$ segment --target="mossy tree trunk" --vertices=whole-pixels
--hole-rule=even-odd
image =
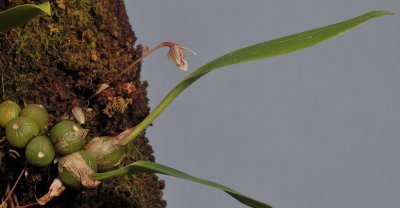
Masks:
[[[142,52],[141,46],[133,47],[136,39],[129,23],[123,0],[53,0],[51,3],[53,16],[49,17],[42,16],[19,28],[0,33],[0,100],[12,100],[23,106],[24,103],[36,103],[44,105],[50,113],[50,126],[59,120],[71,117],[71,108],[75,105],[80,105],[85,111],[87,121],[84,127],[90,129],[89,138],[101,135],[115,135],[137,124],[148,114],[146,91],[147,82],[140,82],[140,66],[112,84],[110,88],[98,96],[88,101],[100,83],[106,83],[139,56]],[[78,190],[69,189],[47,206],[52,207],[145,207],[154,208],[167,206],[161,197],[164,183],[153,174],[143,174],[119,179],[103,182],[99,188]],[[28,166],[27,173],[18,184],[12,201],[21,205],[35,202],[35,196],[39,197],[46,193],[50,184],[57,174],[56,165],[51,165],[47,168],[36,168]],[[22,158],[15,158],[15,153],[10,152],[11,148],[4,140],[4,130],[0,130],[0,196],[4,198],[8,187],[12,186],[19,173],[25,165],[23,151],[17,150]],[[144,136],[140,136],[128,147],[128,156],[123,163],[129,163],[136,160],[154,160],[151,147]],[[32,0],[5,0],[0,2],[0,11],[23,3],[32,3],[37,4],[43,2]]]

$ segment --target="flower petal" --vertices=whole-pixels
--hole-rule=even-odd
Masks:
[[[197,53],[193,50],[187,47],[182,45],[178,45],[179,47],[183,49],[188,51],[194,55],[197,56]]]
[[[188,51],[194,55],[196,55],[198,54],[191,49],[185,46],[177,44],[170,42],[165,42],[164,45],[170,48],[167,54],[168,59],[178,67],[183,70],[186,71],[188,70],[188,63],[184,53],[184,50]]]

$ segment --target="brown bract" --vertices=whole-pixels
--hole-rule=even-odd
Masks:
[[[49,188],[48,194],[47,192],[44,196],[40,197],[42,198],[37,199],[38,204],[40,205],[44,205],[50,201],[52,199],[58,196],[65,190],[65,186],[62,183],[57,177],[52,183]]]
[[[76,180],[80,181],[82,185],[88,188],[93,188],[97,187],[100,183],[100,181],[96,181],[91,178],[91,176],[94,172],[89,166],[86,161],[79,152],[76,152],[63,157],[59,160],[59,164],[58,167],[60,174],[64,171],[68,171]]]
[[[85,122],[85,116],[83,111],[81,107],[77,106],[73,107],[71,111],[72,111],[74,117],[80,124],[84,124]]]

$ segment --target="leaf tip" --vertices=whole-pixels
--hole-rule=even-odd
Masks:
[[[51,15],[51,7],[49,2],[45,2],[43,3],[39,5],[38,5],[42,10],[42,11],[48,15]]]
[[[371,11],[366,14],[369,14],[373,16],[379,16],[390,15],[394,15],[395,13],[396,12],[386,11],[380,11],[376,10],[378,11]]]

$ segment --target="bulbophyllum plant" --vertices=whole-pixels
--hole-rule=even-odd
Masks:
[[[192,72],[172,89],[152,112],[139,124],[116,135],[96,137],[86,143],[84,139],[89,130],[81,127],[85,120],[82,111],[79,107],[73,108],[72,113],[78,122],[64,120],[58,123],[47,132],[48,116],[44,107],[37,104],[30,104],[21,109],[17,104],[11,101],[6,101],[0,104],[0,125],[6,128],[8,142],[12,146],[26,149],[27,164],[41,167],[45,167],[52,162],[54,157],[58,155],[58,164],[59,176],[53,180],[48,193],[37,200],[37,204],[44,205],[53,198],[58,196],[68,187],[96,188],[102,181],[125,175],[144,173],[158,173],[194,182],[221,190],[247,206],[257,208],[270,208],[270,205],[247,196],[235,190],[217,183],[195,177],[183,172],[164,165],[149,161],[138,161],[124,167],[114,169],[125,156],[126,145],[134,140],[162,113],[181,92],[203,76],[214,70],[235,64],[278,56],[306,48],[340,35],[371,19],[393,13],[386,11],[372,11],[345,21],[303,32],[260,43],[227,53],[209,62]],[[44,13],[50,15],[50,6],[47,2],[39,5],[23,5],[4,11],[0,13],[0,32],[21,25],[40,14]],[[188,51],[196,55],[194,51],[184,46],[171,42],[164,42],[148,51],[124,70],[112,80],[116,80],[130,70],[147,56],[161,48],[168,47],[167,58],[182,70],[188,70],[188,65],[184,52]],[[94,97],[110,86],[111,83],[102,83]],[[5,207],[17,182],[2,203],[0,207]],[[25,169],[21,173],[20,178]]]

